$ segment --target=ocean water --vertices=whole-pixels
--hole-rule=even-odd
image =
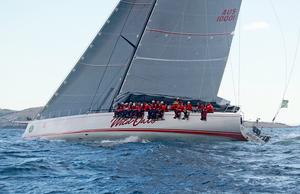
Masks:
[[[249,142],[201,142],[197,143],[179,142],[151,142],[134,137],[130,137],[118,141],[84,142],[79,143],[60,141],[25,141],[20,138],[24,130],[12,129],[6,129],[0,130],[0,193],[46,193],[50,194],[63,193],[132,193],[136,194],[143,193],[272,193],[300,193],[300,129],[276,129],[265,131],[273,136],[270,143],[263,145],[259,145]]]

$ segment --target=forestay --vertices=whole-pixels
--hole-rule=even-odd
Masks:
[[[194,99],[200,99],[204,101],[215,101],[217,97],[218,92],[228,57],[241,3],[242,0],[158,0],[155,6],[143,36],[137,50],[125,80],[122,86],[119,96],[123,96],[132,93],[138,93],[155,96],[156,95],[186,97]]]
[[[39,118],[50,118],[70,115],[74,115],[97,111],[107,111],[111,106],[113,100],[119,91],[123,78],[135,52],[144,30],[156,0],[121,0],[110,17],[90,45],[79,61],[46,106],[43,111],[39,114]]]

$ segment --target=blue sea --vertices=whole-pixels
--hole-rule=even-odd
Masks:
[[[268,144],[262,145],[246,142],[150,142],[145,139],[139,139],[135,137],[130,137],[117,141],[83,142],[48,141],[44,140],[38,141],[26,141],[21,138],[23,130],[19,129],[6,129],[0,130],[0,193],[6,194],[13,193],[35,193],[39,194],[78,193],[131,193],[135,194],[146,193],[176,193],[180,194],[189,193],[300,193],[300,128],[280,129],[267,130],[266,134],[271,134],[273,138]]]

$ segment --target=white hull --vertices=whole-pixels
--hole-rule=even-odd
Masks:
[[[173,119],[174,113],[170,112],[165,114],[165,120],[159,121],[155,121],[146,119],[113,119],[113,113],[101,113],[72,116],[41,120],[36,120],[29,123],[23,135],[24,139],[34,139],[39,138],[73,140],[93,140],[118,139],[133,136],[149,140],[177,140],[175,139],[186,140],[213,139],[240,140],[246,140],[241,133],[240,113],[218,113],[208,114],[207,121],[200,121],[200,113],[192,113],[189,120],[183,120]]]

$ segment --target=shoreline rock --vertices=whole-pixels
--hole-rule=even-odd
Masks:
[[[6,109],[0,109],[0,129],[7,128],[19,128],[21,129],[26,128],[27,124],[26,122],[34,118],[37,113],[43,108],[41,107],[36,107],[34,108],[30,108],[19,111],[12,110]]]

